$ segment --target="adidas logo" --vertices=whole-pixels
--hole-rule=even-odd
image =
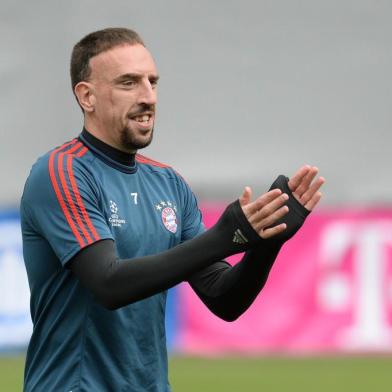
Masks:
[[[243,234],[240,229],[236,229],[238,230],[235,230],[234,235],[232,240],[234,243],[243,244],[247,243],[248,241],[248,240]]]

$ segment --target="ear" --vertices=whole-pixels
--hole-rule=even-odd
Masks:
[[[91,83],[90,83],[83,81],[77,84],[74,89],[74,92],[77,98],[80,105],[83,109],[85,112],[89,112],[90,113],[94,111],[95,107],[96,100]]]

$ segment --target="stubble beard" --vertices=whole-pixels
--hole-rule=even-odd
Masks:
[[[136,153],[136,150],[142,149],[150,145],[152,141],[154,128],[151,129],[149,138],[147,140],[145,139],[142,140],[135,135],[135,131],[132,130],[126,126],[122,129],[122,130],[120,134],[120,139],[122,146],[125,150],[131,151],[135,151]]]

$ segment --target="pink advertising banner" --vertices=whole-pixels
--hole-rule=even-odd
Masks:
[[[191,354],[202,354],[282,352],[288,353],[335,352],[392,352],[392,209],[378,210],[315,210],[299,233],[283,247],[275,263],[265,287],[249,310],[233,323],[224,322],[210,313],[188,285],[182,285],[180,294],[182,315],[180,346],[183,352]],[[205,224],[209,226],[215,222],[223,210],[222,206],[207,205],[203,207]],[[236,262],[239,257],[230,260]]]

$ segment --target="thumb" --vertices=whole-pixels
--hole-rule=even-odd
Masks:
[[[246,186],[242,194],[239,199],[240,204],[242,207],[250,203],[252,196],[252,191],[250,187]]]

